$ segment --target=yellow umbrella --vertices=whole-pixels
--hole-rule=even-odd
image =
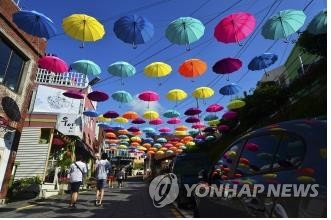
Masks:
[[[181,136],[187,135],[187,132],[185,131],[176,131],[172,134],[176,135]]]
[[[98,121],[101,122],[110,122],[111,120],[111,118],[106,118],[102,115],[99,115],[98,117]]]
[[[187,147],[192,147],[196,145],[195,142],[191,141],[187,143],[186,144]]]
[[[166,153],[163,151],[158,151],[157,150],[156,154],[162,155]]]
[[[137,148],[138,150],[142,151],[146,151],[148,149],[146,148],[141,146]]]
[[[118,148],[121,149],[126,149],[129,148],[125,145],[119,145]]]
[[[233,100],[228,104],[227,108],[231,110],[238,109],[243,107],[247,104],[243,101],[241,100]]]
[[[145,67],[144,70],[145,75],[147,75],[149,77],[158,77],[156,78],[167,76],[172,70],[171,66],[165,63],[161,62],[153,62]]]
[[[182,100],[186,98],[187,98],[187,93],[184,91],[180,89],[175,89],[168,91],[168,93],[166,94],[166,98],[171,101],[175,101],[177,102]]]
[[[128,119],[122,117],[118,117],[113,120],[118,123],[123,124],[128,122]]]
[[[100,39],[104,36],[105,32],[103,25],[96,19],[93,17],[89,16],[85,14],[73,14],[63,19],[62,26],[66,34],[75,39],[79,40],[83,42],[82,47],[84,46],[84,42],[92,41],[96,41]]]
[[[216,126],[220,124],[220,120],[211,120],[213,121],[208,121],[208,125],[211,126]]]
[[[159,118],[159,114],[155,111],[147,111],[143,113],[143,117],[146,119],[151,120]]]
[[[208,87],[200,87],[196,89],[195,89],[192,94],[195,98],[199,99],[203,99],[208,98],[214,95],[214,90]]]

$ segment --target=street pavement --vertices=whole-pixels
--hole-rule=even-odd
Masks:
[[[0,208],[0,214],[1,218],[20,218],[24,217],[31,218],[51,218],[55,217],[60,218],[74,217],[87,218],[104,218],[102,217],[113,218],[131,217],[149,218],[153,217],[156,218],[183,217],[183,215],[171,204],[162,208],[158,208],[154,207],[151,199],[148,193],[148,184],[142,181],[142,177],[129,178],[120,190],[115,183],[114,188],[106,189],[102,208],[94,206],[95,196],[95,192],[94,190],[82,192],[79,195],[76,209],[72,209],[68,208],[69,194],[58,196],[41,201],[37,200],[21,203],[21,205],[8,204],[5,206]]]

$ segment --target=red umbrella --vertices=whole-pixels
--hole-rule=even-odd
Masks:
[[[200,114],[202,112],[199,108],[193,107],[188,109],[187,109],[184,114],[187,115],[191,116]]]
[[[170,124],[177,124],[181,123],[181,120],[178,118],[172,118],[168,120],[167,123]]]
[[[242,61],[238,59],[227,57],[229,58],[225,58],[221,60],[220,60],[214,64],[213,69],[214,72],[218,74],[229,74],[234,72],[238,70],[242,67]],[[226,79],[229,80],[229,77]]]
[[[222,132],[226,132],[230,130],[230,127],[227,125],[220,125],[218,128],[219,131]]]
[[[64,91],[63,95],[70,98],[77,99],[84,99],[84,95],[78,92],[78,91],[73,90],[69,90],[65,92]]]
[[[236,118],[237,117],[237,113],[233,111],[229,111],[225,113],[224,113],[222,117],[224,120],[232,120]]]
[[[45,69],[52,72],[59,73],[63,73],[68,72],[68,66],[65,61],[55,56],[43,56],[38,60],[38,64],[40,68]]]
[[[159,131],[159,132],[163,133],[167,133],[171,132],[171,129],[167,127],[162,127],[164,128],[160,128]]]
[[[216,27],[215,26],[214,37],[219,41],[225,43],[230,43],[235,42],[239,44],[240,46],[239,42],[253,32],[254,29],[256,24],[255,17],[252,15],[248,13],[242,12],[238,12],[240,13],[235,13],[228,16],[223,19],[218,23]]]
[[[108,100],[109,97],[108,94],[105,93],[100,91],[94,91],[90,93],[87,96],[90,100],[100,102]]]
[[[224,109],[221,105],[217,104],[213,104],[209,106],[208,106],[206,110],[206,112],[218,112]]]
[[[154,125],[158,125],[163,124],[163,120],[159,118],[155,119],[151,120],[150,119],[149,124]]]
[[[149,102],[153,101],[157,101],[159,100],[159,96],[156,92],[150,91],[145,91],[141,93],[140,93],[138,97],[140,100],[147,101],[148,103],[148,109],[149,107]]]

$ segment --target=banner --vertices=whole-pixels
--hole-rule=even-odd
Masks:
[[[64,134],[65,135],[74,135],[82,138],[82,121],[81,117],[74,114],[59,114],[57,118],[57,130]]]

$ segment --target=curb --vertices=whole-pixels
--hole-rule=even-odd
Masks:
[[[173,206],[176,210],[178,212],[183,216],[181,217],[188,218],[193,218],[194,216],[193,217],[193,212],[191,212],[178,208],[178,206],[176,202],[173,202],[172,204]]]

